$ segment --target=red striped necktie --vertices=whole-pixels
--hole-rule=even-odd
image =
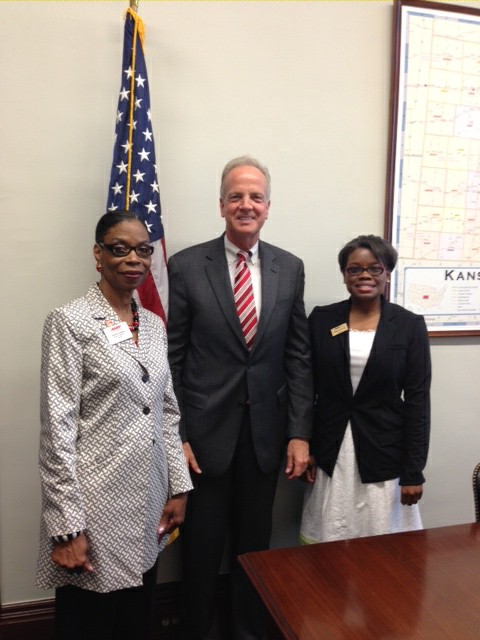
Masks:
[[[234,296],[236,307],[245,341],[248,349],[252,348],[254,339],[257,329],[257,317],[251,277],[250,271],[246,261],[247,256],[249,256],[251,252],[242,251],[237,252],[238,259],[235,270],[234,285]]]

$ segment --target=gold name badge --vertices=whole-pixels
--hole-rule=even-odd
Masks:
[[[330,330],[331,332],[332,337],[334,337],[338,335],[347,331],[348,331],[348,327],[347,323],[342,323],[342,324],[335,327]]]

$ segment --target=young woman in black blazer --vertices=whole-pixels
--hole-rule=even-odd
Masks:
[[[417,502],[422,496],[430,426],[430,404],[429,397],[431,370],[428,336],[423,316],[419,316],[385,300],[383,294],[397,259],[396,249],[380,237],[369,235],[352,239],[339,253],[338,260],[350,298],[340,303],[315,308],[309,318],[314,366],[316,403],[311,463],[305,475],[310,485],[306,490],[300,536],[303,544],[352,538],[422,528]]]

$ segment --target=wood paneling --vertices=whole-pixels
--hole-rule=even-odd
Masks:
[[[4,606],[0,610],[0,640],[54,640],[54,599]],[[180,640],[181,606],[181,583],[176,582],[157,585],[154,632],[151,640]],[[227,629],[228,576],[224,575],[219,578],[217,594],[221,625],[224,631],[225,640],[229,640]]]

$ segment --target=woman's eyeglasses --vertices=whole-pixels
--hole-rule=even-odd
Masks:
[[[107,244],[99,241],[98,245],[107,250],[116,257],[125,257],[129,255],[133,249],[137,256],[144,259],[148,258],[152,255],[154,251],[154,247],[150,245],[146,244],[142,244],[134,247],[123,243]]]
[[[369,267],[363,268],[359,266],[355,266],[347,267],[345,270],[346,273],[351,276],[356,276],[360,275],[365,271],[372,276],[378,276],[382,274],[385,270],[384,266],[375,265]]]

